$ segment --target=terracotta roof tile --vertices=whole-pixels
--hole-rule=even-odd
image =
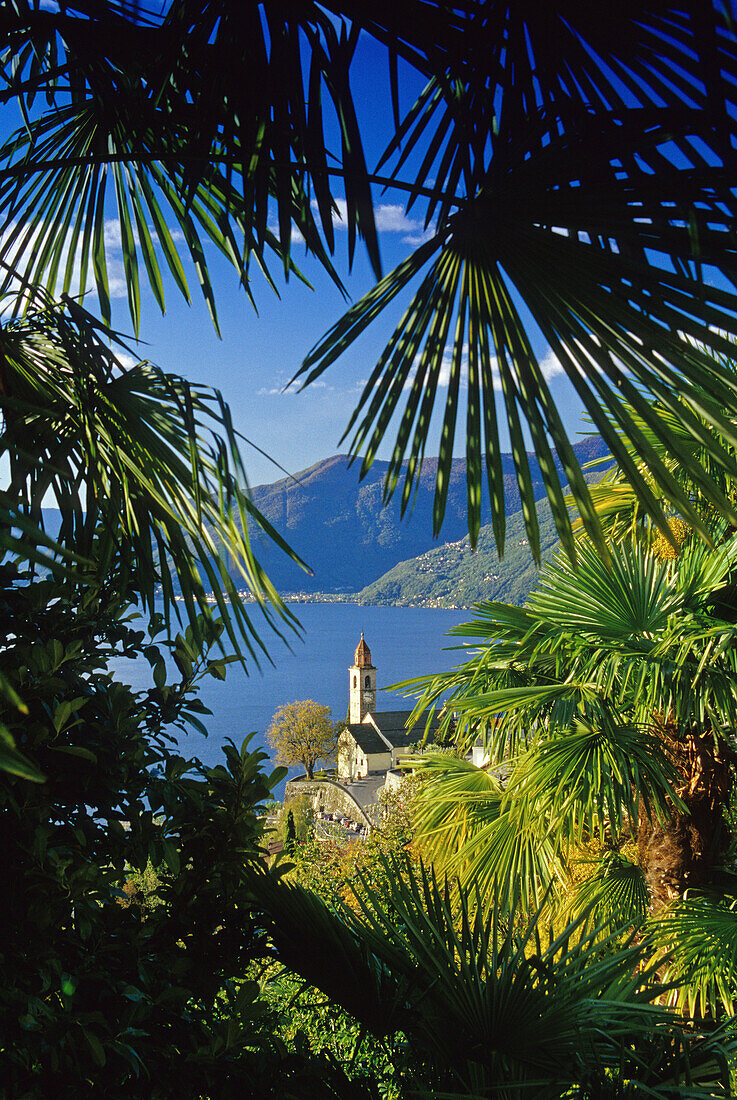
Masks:
[[[354,666],[361,667],[373,668],[371,654],[369,647],[365,642],[363,633],[362,631],[360,640],[355,652],[354,661]]]

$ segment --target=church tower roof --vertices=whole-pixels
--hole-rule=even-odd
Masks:
[[[354,661],[354,666],[372,668],[372,660],[370,650],[364,639],[364,635],[362,631],[360,640],[355,652]]]

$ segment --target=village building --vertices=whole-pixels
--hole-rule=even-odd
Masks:
[[[376,706],[377,682],[377,670],[372,661],[371,653],[362,633],[354,657],[354,663],[349,669],[349,720],[339,739],[337,759],[338,778],[352,781],[364,778],[373,773],[389,772],[398,767],[404,757],[412,754],[411,747],[422,741],[425,734],[425,722],[406,728],[412,710],[377,711]],[[430,729],[430,739],[439,725],[438,720],[434,719]]]

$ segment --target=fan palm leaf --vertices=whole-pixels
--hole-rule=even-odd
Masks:
[[[605,853],[597,863],[592,874],[575,888],[566,908],[574,913],[592,907],[596,920],[609,925],[613,923],[626,927],[631,925],[642,926],[649,914],[650,894],[642,868],[618,852],[610,851]]]
[[[161,259],[182,295],[190,295],[170,222],[182,237],[215,325],[217,315],[204,244],[211,243],[235,265],[250,297],[249,266],[252,257],[273,285],[265,264],[269,252],[282,263],[286,277],[296,269],[290,256],[293,225],[300,231],[309,249],[341,285],[328,256],[334,245],[335,200],[330,183],[333,164],[324,136],[325,100],[333,106],[338,120],[337,159],[343,165],[346,224],[351,258],[358,234],[364,237],[376,273],[381,265],[366,167],[348,76],[358,33],[308,0],[287,12],[273,4],[204,4],[190,0],[155,13],[114,4],[90,6],[85,19],[62,8],[39,12],[34,4],[17,3],[0,28],[0,55],[10,96],[23,104],[25,123],[0,149],[0,219],[4,243],[5,285],[17,288],[18,279],[68,292],[77,280],[84,291],[91,271],[105,320],[110,316],[109,267],[105,228],[111,199],[120,232],[129,308],[136,332],[140,320],[140,265],[162,311],[165,303]],[[45,113],[36,106],[41,93],[49,104]]]
[[[675,983],[674,1003],[691,1015],[706,1018],[719,1016],[722,1011],[734,1017],[737,1002],[737,903],[733,898],[704,895],[676,900],[653,924],[659,946],[654,958],[661,967],[664,981]]]
[[[523,818],[524,800],[517,800],[512,780],[494,775],[492,771],[477,767],[465,759],[429,754],[408,760],[421,780],[413,800],[414,844],[423,857],[431,861],[438,872],[458,880],[460,886],[486,900],[494,894],[504,911],[534,899],[537,904],[550,883],[561,877],[563,864],[555,844],[548,804],[539,803],[536,813]]]
[[[381,356],[349,425],[352,455],[362,454],[365,473],[396,415],[399,426],[385,489],[389,498],[403,477],[402,508],[407,508],[426,443],[442,364],[451,363],[436,484],[435,529],[442,523],[457,419],[462,415],[459,381],[465,386],[469,532],[474,543],[480,526],[482,483],[485,478],[497,545],[503,552],[505,524],[500,511],[500,428],[508,428],[531,548],[540,554],[522,425],[527,424],[561,540],[573,558],[576,553],[561,487],[567,479],[587,533],[604,549],[598,520],[535,348],[541,332],[649,514],[665,529],[662,505],[620,439],[621,431],[634,441],[666,501],[699,528],[700,518],[670,469],[675,462],[687,463],[707,499],[728,516],[734,509],[719,487],[700,471],[692,449],[697,444],[724,470],[732,464],[734,396],[712,353],[727,352],[733,327],[731,297],[702,279],[704,267],[732,270],[731,205],[725,174],[731,118],[727,74],[735,68],[735,42],[728,19],[715,6],[686,16],[642,3],[617,26],[568,5],[555,10],[471,4],[463,13],[474,63],[451,50],[432,55],[445,72],[433,76],[386,153],[397,156],[396,180],[409,153],[425,152],[416,187],[435,179],[427,217],[435,226],[435,238],[387,279],[386,305],[416,277],[422,280]],[[299,376],[309,385],[377,315],[376,298],[368,294],[308,353]],[[677,416],[683,434],[670,436],[660,408]],[[452,309],[456,320],[441,331],[432,318]],[[703,341],[702,347],[684,343],[679,331]],[[685,68],[671,83],[674,59]]]
[[[452,690],[445,703],[447,715],[457,712],[468,727],[500,714],[494,737],[522,735],[522,727],[568,725],[576,713],[587,713],[604,699],[637,722],[648,724],[653,714],[673,711],[680,723],[715,721],[732,708],[737,684],[734,651],[735,626],[713,615],[714,596],[729,574],[737,547],[734,537],[712,552],[695,544],[682,553],[677,564],[662,561],[631,542],[612,546],[604,561],[588,543],[580,542],[576,571],[563,555],[544,567],[538,587],[523,610],[496,604],[479,605],[480,617],[463,629],[479,639],[468,662],[441,679],[418,679],[410,685],[416,695],[424,688],[414,716],[424,707],[436,705],[442,691]]]
[[[278,955],[306,979],[332,996],[380,1036],[400,1029],[420,1056],[426,1056],[430,1081],[417,1080],[418,1095],[520,1097],[531,1092],[544,1097],[603,1095],[607,1080],[623,1088],[641,1086],[649,1096],[728,1095],[730,1036],[723,1030],[701,1040],[680,1029],[673,1014],[650,1003],[662,990],[651,969],[642,965],[650,941],[637,944],[592,923],[589,914],[582,914],[557,936],[544,931],[539,911],[525,922],[506,918],[494,900],[487,911],[475,903],[473,890],[452,891],[425,868],[387,864],[389,897],[382,901],[367,881],[357,887],[358,913],[348,906],[338,915],[313,894],[260,877],[253,883]]]
[[[686,809],[679,743],[698,731],[718,740],[727,729],[736,700],[735,627],[714,614],[715,597],[731,573],[736,546],[733,537],[714,550],[697,541],[685,546],[676,561],[663,561],[631,541],[613,545],[605,562],[585,540],[580,542],[577,573],[563,554],[546,568],[525,609],[481,604],[475,621],[451,632],[466,639],[472,654],[465,664],[442,677],[414,682],[420,698],[412,720],[443,699],[447,714],[456,716],[464,745],[473,733],[486,744],[492,773],[502,778],[502,793],[481,791],[490,780],[470,766],[438,762],[419,771],[427,779],[418,792],[417,846],[447,872],[487,893],[496,887],[501,902],[528,904],[561,876],[568,856],[585,838],[637,832],[647,821],[661,829]]]
[[[253,552],[249,530],[255,524],[287,551],[286,545],[250,501],[236,433],[221,396],[167,375],[145,362],[125,371],[100,337],[116,337],[74,304],[67,309],[52,304],[45,312],[6,325],[0,335],[3,349],[0,450],[10,458],[10,486],[6,495],[24,521],[24,545],[38,543],[43,554],[69,560],[70,551],[94,570],[106,568],[106,555],[121,553],[131,584],[150,614],[154,614],[157,585],[161,585],[168,620],[180,590],[192,628],[197,632],[198,614],[211,622],[214,610],[206,596],[211,589],[232,645],[258,663],[265,650],[260,631],[239,595],[226,565],[236,568],[272,628],[297,622],[282,603]],[[62,517],[58,534],[36,538],[33,526],[42,524],[42,506],[51,496]]]
[[[649,818],[667,819],[673,805],[682,806],[676,792],[678,775],[661,742],[649,731],[621,724],[603,708],[594,720],[582,719],[540,740],[519,762],[510,780],[509,789],[516,804],[520,823],[544,813],[550,820],[549,832],[563,852],[586,835],[604,832],[608,826],[618,837],[626,826],[636,828],[640,811]]]

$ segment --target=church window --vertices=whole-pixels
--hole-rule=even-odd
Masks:
[[[357,678],[354,674],[353,681],[353,687],[356,688],[357,686]]]
[[[368,689],[367,690],[371,688],[371,683],[370,676],[366,676],[365,679],[365,689]]]

